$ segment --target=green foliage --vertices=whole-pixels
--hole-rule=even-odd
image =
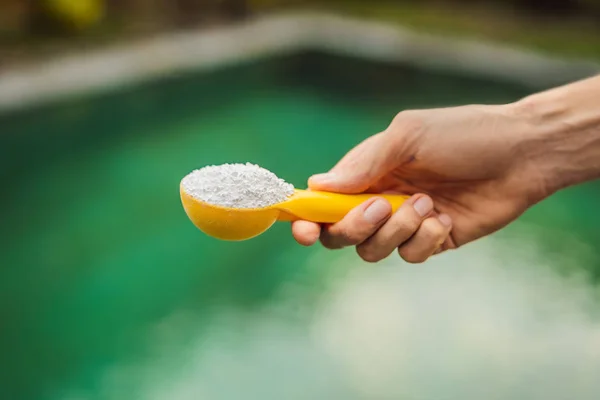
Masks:
[[[395,23],[420,31],[435,34],[486,40],[519,47],[529,48],[555,55],[568,57],[600,59],[600,17],[585,16],[553,17],[547,6],[544,13],[531,13],[524,11],[517,13],[506,6],[506,2],[501,6],[490,1],[486,4],[464,0],[460,4],[447,2],[433,5],[412,1],[391,2],[386,0],[365,2],[358,0],[328,0],[307,2],[307,7],[328,10],[362,18],[368,18]],[[522,0],[510,0],[523,6],[526,2]],[[594,2],[600,5],[600,0],[577,0]]]
[[[30,46],[33,40],[42,41],[49,39],[47,33],[67,29],[68,33],[89,32],[89,27],[101,22],[90,37],[121,37],[126,31],[140,34],[230,20],[273,10],[310,9],[321,9],[364,18],[371,18],[399,24],[420,31],[452,36],[488,40],[569,57],[580,57],[600,59],[600,0],[368,0],[123,0],[37,0],[29,2],[18,0],[0,0],[0,35],[13,41],[5,40],[5,44]],[[49,14],[47,8],[42,7],[43,3],[55,5],[54,11]],[[26,37],[28,42],[19,44],[14,40]],[[106,8],[105,17],[101,21],[102,8]],[[86,29],[72,29],[80,26]]]

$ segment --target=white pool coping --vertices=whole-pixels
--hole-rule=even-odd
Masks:
[[[63,97],[102,91],[151,80],[187,70],[207,70],[277,54],[291,53],[304,49],[322,50],[332,53],[358,56],[365,59],[388,61],[461,72],[526,85],[534,89],[552,86],[600,73],[600,64],[584,60],[565,60],[531,52],[477,41],[452,39],[417,33],[392,24],[322,13],[296,12],[259,17],[237,24],[214,29],[189,31],[184,33],[166,34],[161,37],[90,52],[60,57],[37,64],[0,71],[0,112],[26,107]]]

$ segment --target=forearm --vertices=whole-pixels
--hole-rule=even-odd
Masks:
[[[530,96],[514,104],[514,108],[527,127],[525,137],[524,153],[531,158],[542,180],[548,195],[569,186],[600,178],[600,76],[599,76]]]

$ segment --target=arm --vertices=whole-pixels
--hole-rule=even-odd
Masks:
[[[599,76],[530,96],[510,106],[519,118],[530,127],[525,131],[531,133],[523,138],[523,152],[537,163],[541,180],[544,184],[546,197],[561,189],[595,179],[600,178],[600,76]]]

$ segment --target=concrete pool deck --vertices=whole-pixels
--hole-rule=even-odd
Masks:
[[[565,60],[527,51],[477,41],[452,39],[416,33],[391,24],[338,16],[331,14],[302,12],[257,17],[241,23],[208,30],[199,30],[164,35],[157,38],[74,55],[62,56],[37,64],[0,71],[0,112],[24,108],[59,98],[108,90],[167,76],[175,73],[192,70],[207,70],[268,56],[305,50],[318,50],[378,61],[396,62],[420,67],[453,71],[521,84],[534,89],[553,86],[600,73],[600,64],[585,60]]]

